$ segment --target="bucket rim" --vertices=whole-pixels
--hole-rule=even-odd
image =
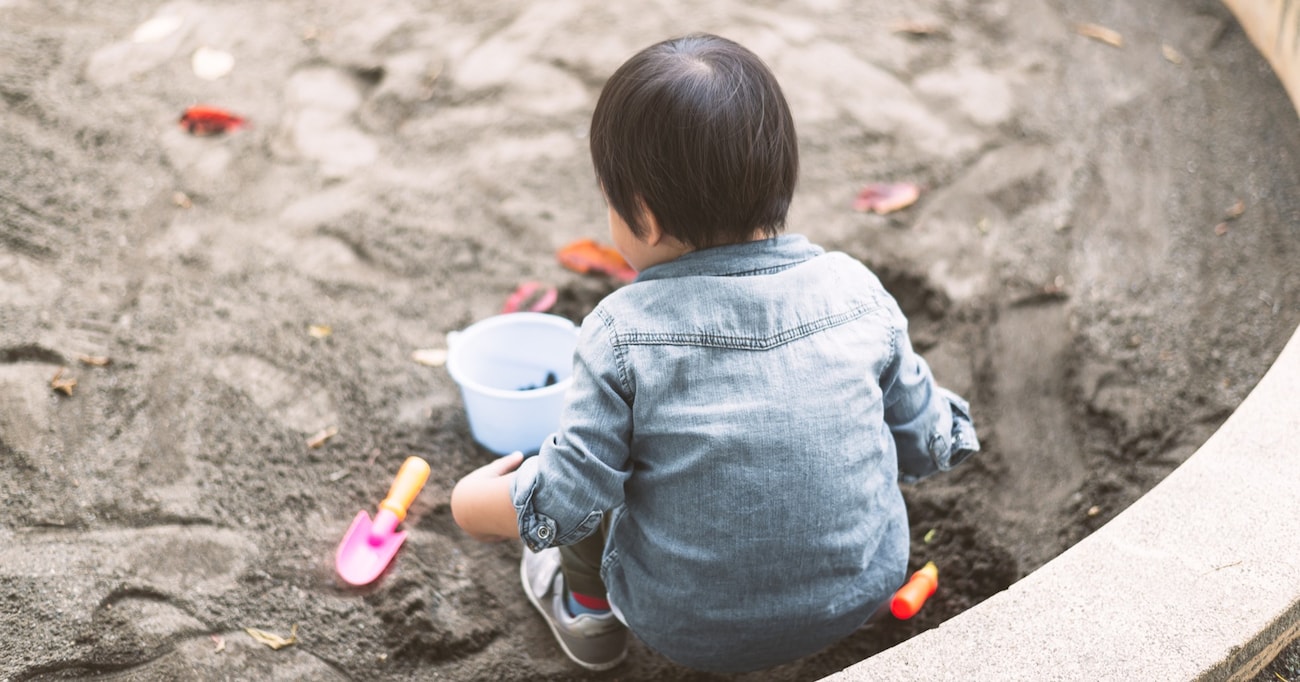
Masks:
[[[469,379],[456,370],[455,366],[459,351],[469,339],[464,336],[472,332],[480,333],[508,323],[518,322],[542,324],[559,330],[572,331],[576,335],[579,327],[567,318],[547,313],[524,312],[498,314],[478,321],[461,330],[448,333],[448,356],[445,366],[448,373],[456,384],[463,390],[471,390],[479,395],[506,400],[526,400],[549,397],[564,392],[572,382],[571,375],[549,386],[524,391],[493,388]]]

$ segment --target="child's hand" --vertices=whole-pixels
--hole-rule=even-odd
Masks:
[[[506,540],[518,536],[518,529],[516,513],[510,494],[511,473],[523,462],[525,456],[518,452],[496,460],[464,476],[453,489],[451,497],[451,509],[455,522],[472,537],[485,542]]]

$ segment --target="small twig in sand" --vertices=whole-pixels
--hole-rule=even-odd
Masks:
[[[325,444],[327,441],[338,433],[338,426],[330,426],[309,438],[306,442],[307,447],[314,449],[318,448]]]
[[[1095,24],[1089,23],[1078,23],[1075,27],[1077,33],[1085,37],[1091,38],[1118,48],[1123,47],[1123,39],[1121,34],[1109,28]]]
[[[891,32],[896,33],[900,33],[918,36],[941,35],[946,33],[944,28],[936,24],[922,21],[908,20],[901,20],[890,25]]]
[[[431,367],[441,367],[445,365],[448,357],[448,350],[440,348],[428,348],[426,349],[418,349],[412,352],[411,358],[414,362]]]
[[[245,632],[258,641],[266,645],[272,649],[277,650],[298,643],[297,636],[298,625],[296,623],[291,626],[290,636],[285,638],[276,634],[267,632],[254,628],[245,628]]]

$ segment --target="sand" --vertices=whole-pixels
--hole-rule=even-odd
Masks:
[[[915,566],[932,559],[941,567],[941,590],[915,620],[877,624],[819,655],[744,679],[815,680],[936,624],[1010,585],[1113,517],[1191,454],[1250,390],[1300,322],[1300,140],[1287,96],[1225,9],[1211,0],[1132,3],[971,0],[654,3],[629,6],[585,0],[507,1],[127,2],[0,0],[0,635],[0,679],[580,680],[518,588],[518,543],[479,545],[458,531],[447,510],[454,481],[492,457],[471,440],[458,391],[444,369],[412,362],[413,350],[445,347],[446,334],[496,313],[519,281],[538,280],[560,287],[558,312],[578,321],[615,283],[561,269],[554,251],[578,237],[605,238],[604,213],[587,160],[585,126],[604,77],[648,42],[694,30],[718,32],[755,49],[782,79],[800,131],[803,173],[788,228],[869,263],[899,298],[940,381],[970,398],[986,451],[956,472],[907,488]],[[333,551],[356,511],[375,509],[403,458],[423,456],[434,471],[405,524],[411,534],[390,571],[368,588],[347,588],[333,574]],[[868,181],[911,181],[924,187],[916,205],[886,216],[852,211],[855,193]],[[198,102],[231,109],[252,124],[224,136],[194,137],[176,124],[182,110]],[[703,679],[634,643],[628,663],[600,680]],[[210,80],[196,75],[192,56],[203,46],[232,55],[232,69]],[[287,637],[296,626],[296,643],[276,651],[245,632],[250,627]],[[1079,34],[1081,21],[1118,31],[1120,47]],[[338,432],[317,449],[306,442],[328,427]],[[54,376],[76,382],[69,395],[50,386]]]

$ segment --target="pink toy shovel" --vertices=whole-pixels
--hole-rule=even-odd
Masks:
[[[407,536],[405,531],[397,532],[395,527],[405,519],[407,509],[422,489],[430,473],[430,467],[422,458],[411,456],[403,463],[386,498],[381,502],[373,524],[366,511],[359,511],[338,548],[336,556],[336,569],[343,580],[352,585],[365,585],[375,580],[387,567]]]

